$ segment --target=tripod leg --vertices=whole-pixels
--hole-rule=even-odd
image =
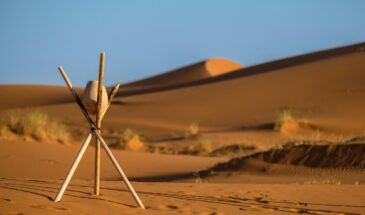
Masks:
[[[127,177],[121,168],[111,151],[107,145],[104,140],[101,136],[97,131],[94,131],[97,137],[100,141],[107,154],[123,179],[128,189],[131,193],[136,202],[140,208],[145,209],[145,207],[132,186]]]
[[[95,195],[99,196],[100,192],[100,142],[96,137],[95,140],[95,161],[94,178],[94,195]]]
[[[98,79],[98,83],[97,106],[96,125],[100,132],[101,124],[102,114],[102,101],[108,98],[103,98],[103,90],[104,84],[103,86],[104,78],[104,74],[105,56],[105,52],[102,52],[100,55],[99,75]],[[94,193],[95,195],[99,195],[100,187],[100,143],[97,138],[96,140],[95,151],[95,163],[94,184]]]
[[[86,149],[90,142],[92,136],[92,132],[89,132],[89,133],[84,142],[75,159],[60,189],[54,201],[57,202],[61,200],[62,196],[66,189],[77,167],[82,157],[86,150]]]

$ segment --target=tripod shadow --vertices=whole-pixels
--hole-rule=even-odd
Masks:
[[[59,187],[46,186],[42,185],[28,184],[21,184],[10,181],[11,182],[7,181],[5,182],[1,182],[0,184],[0,188],[12,190],[22,192],[39,196],[47,199],[48,200],[53,202],[54,200],[53,195],[54,197],[59,189]],[[79,190],[71,188],[75,186],[75,185],[70,184],[70,188],[66,190],[69,191],[63,195],[66,196],[77,198],[93,200],[104,201],[133,208],[136,206],[128,204],[116,201],[111,199],[107,199],[100,196],[92,196],[92,193]],[[27,180],[28,181],[32,181],[34,184],[35,180]],[[22,180],[16,180],[19,181],[26,182],[27,181]],[[92,188],[92,186],[82,186],[84,187],[88,187]],[[57,185],[54,183],[52,183],[52,185]],[[41,183],[45,183],[42,180]]]

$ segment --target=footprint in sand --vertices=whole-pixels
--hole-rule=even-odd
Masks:
[[[31,207],[33,208],[45,210],[49,210],[60,211],[68,211],[71,209],[60,207],[46,206],[44,205],[32,205]]]
[[[159,210],[178,210],[179,208],[179,206],[171,204],[167,205],[158,205],[156,208]]]
[[[297,213],[308,213],[308,210],[303,208],[291,208],[289,211]]]
[[[166,209],[175,210],[179,209],[179,207],[175,205],[166,205],[165,207]]]
[[[260,203],[267,204],[270,202],[266,200],[262,197],[255,197],[253,200]]]
[[[10,203],[13,201],[11,199],[5,198],[1,198],[0,196],[0,202],[5,203]]]
[[[192,191],[189,191],[185,192],[181,192],[182,194],[189,195],[195,195],[198,193],[193,191]]]
[[[243,207],[239,208],[239,209],[244,211],[249,210],[259,211],[272,212],[278,209],[275,207],[266,206],[254,205],[250,205],[250,206],[246,208],[245,206],[245,208]]]
[[[191,213],[190,209],[186,204],[180,205],[173,204],[170,204],[166,205],[159,205],[156,207],[151,207],[151,209],[155,209],[163,211],[173,211],[174,214],[182,213],[186,214],[186,213],[190,214]]]
[[[41,159],[40,162],[43,162],[54,165],[56,164],[60,164],[61,163],[57,161],[52,159]]]
[[[198,215],[225,215],[223,213],[219,212],[203,212]]]
[[[27,213],[21,212],[12,212],[8,213],[5,214],[9,215],[24,215]],[[0,214],[3,215],[1,212]]]

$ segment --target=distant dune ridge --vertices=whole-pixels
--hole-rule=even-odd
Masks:
[[[172,71],[134,82],[124,85],[128,89],[142,89],[167,87],[172,86],[194,82],[225,74],[243,68],[241,64],[227,59],[217,58],[213,58],[191,65],[177,69]]]
[[[23,108],[41,106],[45,105],[62,104],[66,103],[73,102],[73,97],[69,96],[69,92],[66,86],[37,85],[0,85],[0,97],[3,98],[3,102],[0,103],[0,109],[4,109]],[[82,90],[76,87],[77,91],[81,94]]]

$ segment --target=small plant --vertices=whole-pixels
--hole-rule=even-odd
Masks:
[[[304,141],[296,141],[292,142],[289,142],[280,146],[282,146],[282,149],[289,149],[299,146],[304,145],[307,143]]]
[[[68,127],[63,123],[51,117],[46,113],[39,110],[29,109],[27,110],[20,110],[5,112],[0,118],[0,136],[7,139],[12,139],[21,138],[25,140],[29,140],[29,139],[37,141],[53,142],[66,143],[71,140],[71,134]]]
[[[210,140],[203,137],[199,137],[197,140],[197,144],[195,148],[199,155],[200,154],[206,154],[212,151],[212,142]]]
[[[0,137],[6,139],[11,140],[19,138],[17,136],[17,135],[12,132],[8,129],[7,124],[8,123],[4,122],[4,119],[2,118],[0,118]]]
[[[140,137],[139,133],[134,130],[133,130],[129,128],[128,128],[124,130],[120,136],[120,140],[123,142],[127,142],[133,139],[140,139]]]
[[[278,114],[276,119],[275,122],[274,129],[278,131],[282,130],[281,129],[286,123],[294,121],[294,119],[292,113],[288,110],[286,110]]]
[[[199,128],[199,124],[195,122],[192,122],[189,126],[188,130],[187,130],[185,135],[187,139],[188,138],[197,138],[195,137],[199,136],[200,131]]]
[[[145,144],[143,143],[141,135],[137,132],[136,131],[129,128],[128,128],[124,130],[121,135],[118,136],[117,144],[116,145],[121,148],[126,150],[137,151],[143,151],[145,148]]]
[[[205,181],[201,178],[199,173],[198,172],[194,172],[193,174],[194,178],[194,183],[197,184],[203,184],[204,182]]]

